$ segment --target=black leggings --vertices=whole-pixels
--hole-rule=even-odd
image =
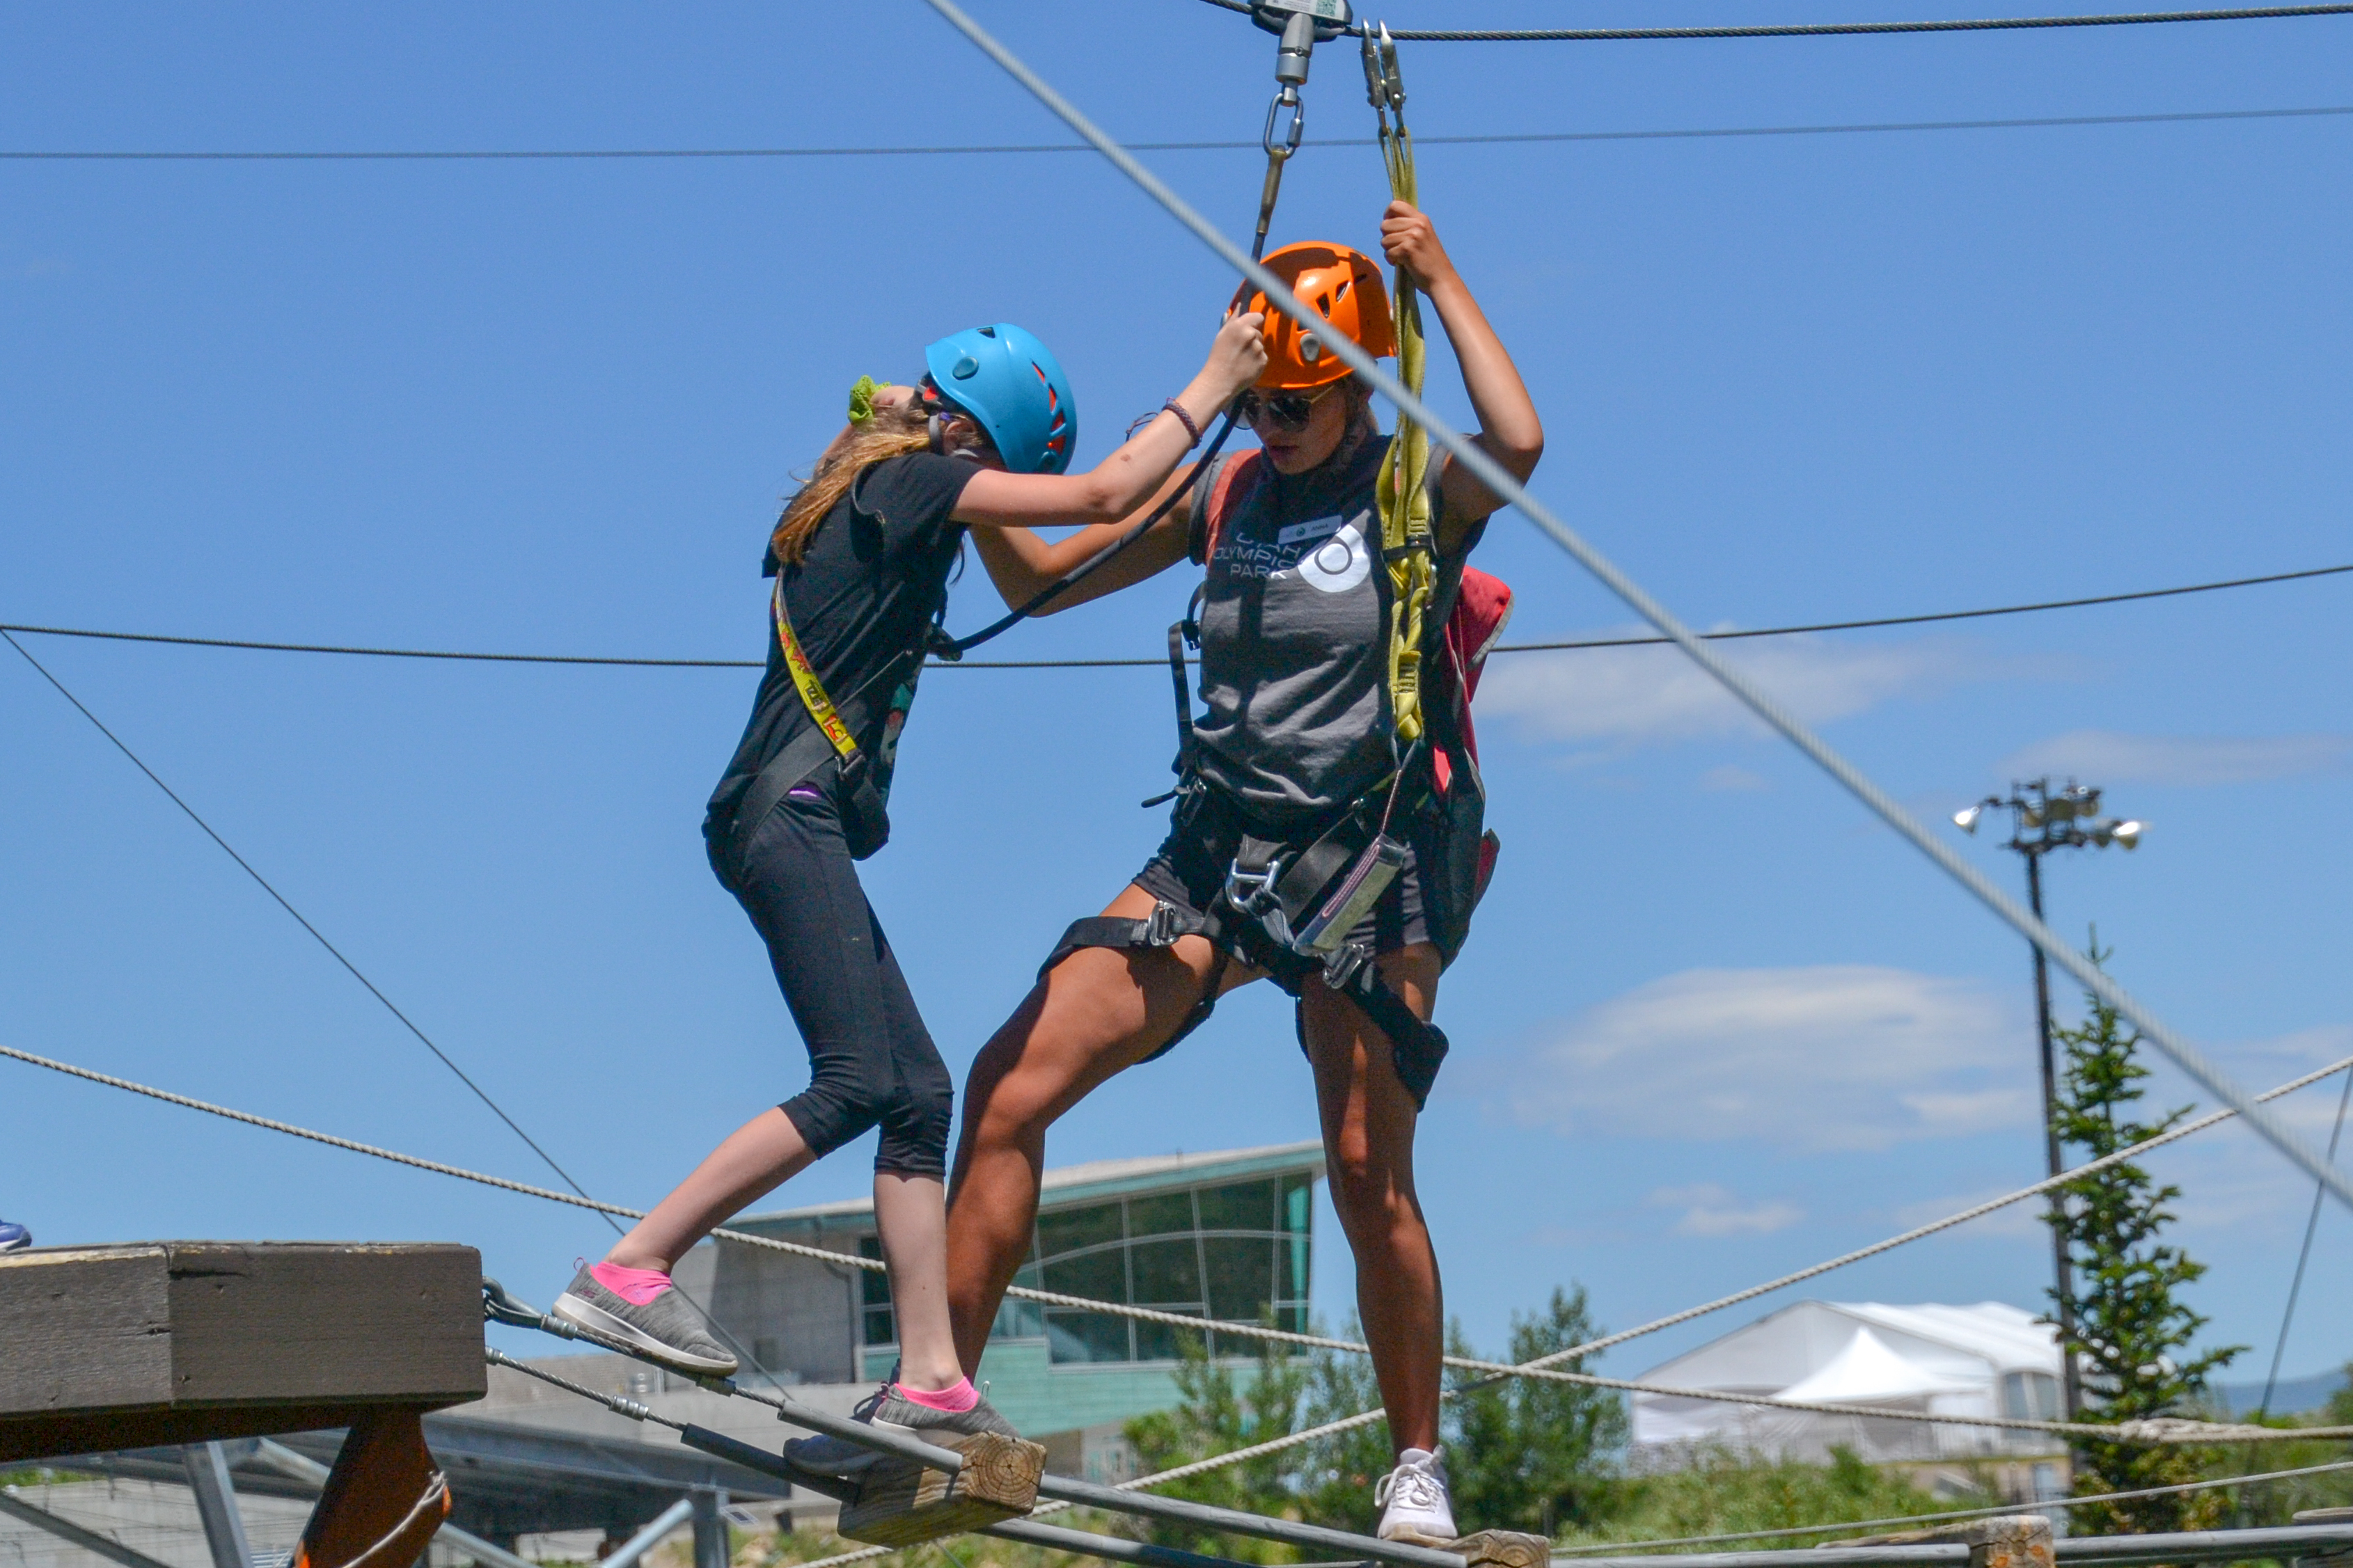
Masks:
[[[812,784],[790,792],[753,831],[740,885],[727,882],[768,948],[776,979],[809,1054],[813,1077],[807,1089],[780,1106],[814,1153],[822,1157],[879,1124],[882,1128],[874,1168],[907,1175],[944,1176],[953,1108],[953,1081],[923,1024],[879,922],[866,900],[830,797]]]

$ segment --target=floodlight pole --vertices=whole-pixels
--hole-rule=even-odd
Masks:
[[[2044,920],[2040,858],[2052,848],[2121,846],[2135,848],[2145,825],[2100,816],[2101,790],[2071,781],[2055,792],[2047,777],[2028,782],[2013,782],[2010,796],[1989,796],[1955,816],[1955,824],[1973,835],[1979,817],[1990,807],[2009,810],[2014,829],[2005,847],[2024,858],[2030,906],[2037,921]],[[2082,1404],[2078,1361],[2071,1346],[2074,1338],[2071,1251],[2065,1224],[2064,1193],[2053,1192],[2050,1220],[2052,1233],[2055,1318],[2061,1342],[2063,1419],[2078,1421]],[[2058,1084],[2047,957],[2042,946],[2031,945],[2047,1173],[2055,1178],[2064,1172],[2063,1142],[2056,1122]]]
[[[2073,1346],[2074,1332],[2072,1290],[2072,1259],[2066,1227],[2060,1222],[2065,1200],[2063,1193],[2052,1193],[2052,1226],[2057,1325],[2061,1342],[2063,1419],[2073,1424],[2080,1417],[2079,1368]],[[2064,1171],[2062,1142],[2056,1122],[2057,1079],[2047,958],[2041,947],[2030,944],[2032,961],[2042,1089],[2042,1125],[2045,1137],[2048,1174],[2055,1178]],[[2021,843],[2022,833],[2010,845],[2021,854],[2026,866],[2030,906],[2038,921],[2044,919],[2040,861],[2048,843]]]

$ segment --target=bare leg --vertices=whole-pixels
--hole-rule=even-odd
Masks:
[[[797,1129],[780,1109],[771,1108],[731,1134],[695,1171],[611,1248],[605,1260],[624,1267],[670,1271],[680,1258],[726,1219],[811,1163],[813,1156]]]
[[[977,1368],[1002,1296],[1029,1252],[1048,1127],[1100,1083],[1152,1054],[1174,1034],[1216,970],[1215,952],[1205,939],[1187,936],[1167,949],[1130,952],[1088,948],[1068,957],[1045,977],[978,1055],[967,1083],[950,1195],[947,1243],[948,1303],[957,1352],[966,1373]],[[1103,911],[1113,917],[1146,917],[1155,902],[1152,895],[1130,886]],[[1256,972],[1238,963],[1226,965],[1220,993],[1257,977]]]
[[[1412,1160],[1418,1111],[1395,1069],[1389,1040],[1354,1005],[1315,981],[1305,989],[1306,1036],[1316,1083],[1332,1196],[1356,1260],[1359,1312],[1388,1416],[1394,1449],[1438,1447],[1443,1327],[1442,1293],[1437,1260],[1414,1187]],[[1440,965],[1434,947],[1421,943],[1379,959],[1383,977],[1419,1016],[1430,1017]]]
[[[878,1229],[890,1270],[901,1354],[900,1382],[909,1387],[934,1392],[954,1388],[964,1376],[950,1331],[944,1284],[945,1222],[943,1182],[938,1178],[877,1171],[873,1181]]]

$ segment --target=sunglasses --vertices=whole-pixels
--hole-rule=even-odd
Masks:
[[[1329,385],[1311,393],[1281,393],[1265,395],[1254,390],[1243,392],[1234,407],[1237,420],[1255,426],[1263,421],[1288,430],[1302,430],[1309,422],[1315,404],[1334,389]]]

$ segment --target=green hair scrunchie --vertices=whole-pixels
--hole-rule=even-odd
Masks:
[[[862,426],[871,422],[875,410],[874,397],[881,386],[870,375],[861,375],[849,391],[848,422],[854,426]]]

